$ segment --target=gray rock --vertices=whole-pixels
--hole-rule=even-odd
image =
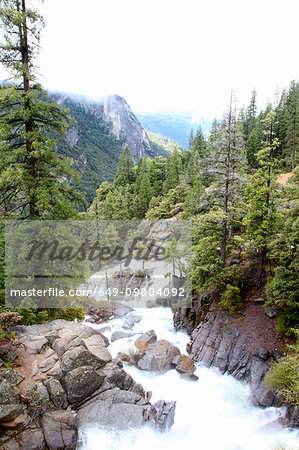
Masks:
[[[133,310],[129,307],[123,306],[114,310],[113,311],[114,316],[117,317],[122,317],[126,315]]]
[[[7,369],[1,369],[0,372],[0,380],[2,379],[6,379],[7,382],[12,386],[17,386],[20,382],[24,380],[24,377],[17,372],[16,370],[9,368],[5,368]]]
[[[124,324],[130,328],[132,328],[135,324],[140,322],[142,319],[142,317],[140,316],[132,315],[130,314],[126,319],[124,323]]]
[[[41,353],[47,348],[49,344],[47,339],[45,337],[41,336],[32,336],[34,337],[30,337],[30,339],[26,339],[25,344],[31,354],[37,354]]]
[[[123,391],[118,388],[114,388],[106,391],[100,394],[79,408],[77,415],[78,423],[80,427],[86,424],[95,423],[100,425],[119,429],[138,428],[145,424],[149,419],[151,412],[152,414],[152,420],[154,421],[153,417],[155,410],[149,405],[142,405],[136,404],[143,398],[140,396],[132,392]]]
[[[154,330],[150,330],[138,337],[138,338],[134,343],[134,344],[140,351],[144,352],[150,344],[153,344],[157,342],[157,338],[156,334]]]
[[[56,339],[53,344],[52,347],[60,357],[67,351],[73,348],[75,348],[81,346],[85,346],[84,342],[81,338],[74,334],[71,334],[67,336],[62,338]]]
[[[19,416],[25,413],[26,409],[26,406],[22,404],[7,404],[5,405],[0,405],[0,422],[7,422],[11,421],[15,419]]]
[[[66,393],[63,388],[61,384],[58,380],[54,379],[50,379],[47,383],[46,386],[48,390],[51,399],[53,403],[57,408],[62,409],[66,409],[68,405]]]
[[[111,338],[111,342],[117,341],[117,340],[134,336],[137,333],[132,332],[116,331],[112,334]]]
[[[265,299],[260,297],[261,298],[254,299],[254,304],[257,305],[261,305],[265,304]]]
[[[16,438],[12,439],[5,443],[5,450],[45,450],[46,446],[43,433],[41,429],[35,428],[28,428],[17,436]]]
[[[77,446],[78,433],[77,430],[77,421],[75,416],[72,411],[48,411],[43,415],[42,420],[42,425],[44,433],[46,443],[48,450],[59,450],[63,449],[70,450],[75,450]]]
[[[229,265],[231,266],[234,265],[239,265],[241,262],[241,260],[236,258],[234,259],[232,259]]]
[[[291,408],[290,413],[290,426],[294,428],[299,428],[299,407],[297,406],[295,406]]]
[[[265,349],[266,348],[260,347],[258,351],[258,356],[262,359],[267,360],[269,356],[269,352]]]
[[[154,409],[155,407],[156,412],[154,416],[157,428],[161,431],[169,431],[172,427],[174,423],[174,419],[176,406],[176,402],[175,401],[166,403],[164,400],[161,400],[152,405]]]
[[[84,339],[84,341],[88,349],[89,348],[95,346],[108,347],[110,343],[106,336],[105,336],[100,333],[96,334],[94,334],[86,339]]]
[[[264,385],[262,382],[252,393],[252,400],[255,405],[263,407],[269,407],[274,405],[275,401],[275,396],[272,390]]]
[[[43,373],[47,372],[54,367],[57,361],[58,361],[58,357],[54,352],[54,354],[43,361],[39,366],[41,372]]]
[[[111,389],[116,387],[122,390],[125,390],[133,392],[142,397],[145,397],[145,392],[142,386],[136,383],[132,377],[128,373],[113,362],[112,362],[103,367],[102,371],[106,378],[104,383],[101,389],[105,390],[107,389]]]
[[[87,367],[79,367],[73,370],[66,374],[62,381],[62,384],[66,392],[69,403],[73,404],[80,402],[88,397],[101,387],[105,378],[105,374],[99,371],[97,371],[92,367],[85,366]]]
[[[36,383],[28,383],[24,388],[22,391],[22,397],[26,399],[30,403],[28,404],[32,404],[36,407],[38,407],[45,410],[46,409],[51,405],[50,397],[47,388],[40,382]]]
[[[18,403],[20,399],[20,395],[19,390],[17,387],[13,387],[6,379],[0,379],[0,404],[4,405],[7,404],[14,404]]]
[[[275,318],[276,316],[276,312],[272,310],[268,311],[265,310],[266,315],[271,319]]]
[[[1,361],[8,363],[14,362],[18,357],[18,355],[15,350],[12,346],[11,344],[2,344],[0,347],[0,353]]]
[[[61,369],[64,374],[79,367],[86,366],[90,366],[96,369],[103,367],[111,359],[111,355],[106,349],[102,348],[103,352],[103,358],[93,355],[86,347],[80,346],[75,348],[72,348],[64,353],[61,360]]]
[[[137,362],[137,367],[143,370],[149,370],[154,371],[158,373],[164,373],[173,368],[172,362],[176,356],[180,355],[179,349],[166,340],[159,340],[154,344],[150,344],[141,359]]]

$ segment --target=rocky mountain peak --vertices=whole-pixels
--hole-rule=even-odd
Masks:
[[[146,152],[150,151],[150,143],[146,132],[136,117],[126,100],[122,97],[118,95],[111,95],[104,100],[102,116],[102,119],[106,124],[112,135],[121,142],[123,147],[128,146],[133,156],[137,159],[144,157]]]

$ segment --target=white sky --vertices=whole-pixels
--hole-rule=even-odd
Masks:
[[[184,111],[193,111],[206,118],[221,117],[229,99],[231,88],[235,91],[241,105],[249,103],[252,89],[256,88],[260,105],[272,99],[276,89],[289,86],[290,81],[299,78],[298,38],[298,15],[299,9],[297,0],[189,0],[45,0],[41,10],[47,25],[42,34],[39,63],[42,83],[45,88],[82,94],[97,99],[109,93],[117,93],[126,99],[135,112]]]

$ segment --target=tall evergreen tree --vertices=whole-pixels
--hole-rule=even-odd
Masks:
[[[296,159],[296,153],[298,152],[299,144],[299,83],[293,81],[290,87],[286,103],[288,119],[287,131],[286,136],[286,146],[288,150],[289,157],[291,161],[291,169],[294,170],[297,162]]]
[[[119,160],[118,169],[116,177],[116,184],[120,186],[125,186],[125,185],[133,183],[135,179],[134,169],[134,161],[128,146],[126,146],[123,153],[120,157]]]
[[[70,184],[70,180],[76,176],[69,161],[58,156],[55,150],[55,141],[49,137],[49,131],[54,130],[64,133],[70,122],[66,111],[56,103],[49,104],[41,100],[44,93],[37,82],[35,72],[35,58],[38,54],[40,33],[44,21],[35,9],[27,8],[25,0],[1,0],[0,18],[4,32],[5,43],[0,46],[0,57],[2,63],[14,77],[15,84],[1,87],[0,94],[0,129],[1,133],[0,142],[1,161],[0,166],[1,175],[0,179],[1,207],[5,214],[25,218],[67,218],[75,212],[73,206],[80,198],[74,187]]]

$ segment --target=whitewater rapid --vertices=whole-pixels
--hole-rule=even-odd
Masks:
[[[175,422],[170,432],[160,433],[147,426],[136,430],[120,431],[106,430],[94,424],[80,429],[80,450],[160,450],[189,448],[209,450],[299,450],[299,431],[266,425],[285,414],[283,409],[271,408],[262,409],[251,406],[249,399],[249,387],[230,376],[222,375],[215,369],[208,369],[197,363],[196,375],[200,378],[197,382],[182,380],[176,370],[169,371],[162,376],[130,366],[125,366],[125,370],[139,383],[141,383],[146,391],[152,391],[153,395],[150,402],[154,403],[161,399],[168,401],[176,400]],[[186,346],[190,338],[185,332],[174,330],[170,308],[140,308],[123,317],[114,319],[108,323],[97,325],[86,323],[96,329],[101,329],[107,326],[112,328],[103,332],[109,339],[114,331],[126,331],[125,321],[132,315],[141,316],[141,320],[129,330],[138,333],[155,330],[158,339],[165,339],[178,346],[181,352],[186,354]],[[127,352],[134,347],[134,341],[139,335],[118,340],[110,344],[109,349],[114,358],[121,351]]]

